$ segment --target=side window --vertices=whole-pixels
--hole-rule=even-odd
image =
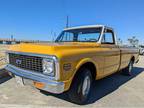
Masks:
[[[103,36],[102,43],[105,44],[115,44],[114,35],[113,31],[111,30],[105,30],[105,32]]]

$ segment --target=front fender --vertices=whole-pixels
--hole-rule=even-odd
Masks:
[[[81,59],[77,64],[74,70],[73,74],[71,78],[65,82],[66,86],[65,85],[65,90],[68,90],[70,87],[74,77],[82,65],[84,65],[84,64],[89,62],[94,64],[96,68],[97,66],[97,64],[90,58],[83,58],[85,59]]]
[[[79,70],[82,65],[84,65],[84,64],[89,62],[94,64],[96,68],[97,66],[97,64],[90,58],[85,58],[81,60],[77,63],[75,71],[75,73]]]

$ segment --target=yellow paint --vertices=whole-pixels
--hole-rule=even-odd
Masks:
[[[57,81],[61,81],[65,83],[65,90],[68,90],[74,77],[74,76],[79,68],[84,64],[88,62],[90,62],[94,64],[96,68],[96,74],[95,79],[100,79],[109,75],[127,66],[128,66],[130,59],[134,56],[136,59],[138,56],[138,54],[128,54],[129,50],[130,52],[131,50],[127,48],[121,48],[123,51],[122,58],[120,59],[120,49],[118,46],[114,45],[109,45],[103,44],[103,45],[96,43],[77,42],[73,42],[67,43],[69,42],[65,43],[58,43],[38,44],[28,44],[12,45],[9,50],[19,52],[31,53],[38,54],[54,55],[55,56],[59,59],[60,67],[60,79]],[[71,64],[71,68],[68,72],[63,69],[63,65],[69,63]],[[122,61],[121,68],[120,65],[120,60],[123,60]]]

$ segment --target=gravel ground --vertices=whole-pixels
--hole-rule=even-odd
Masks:
[[[4,66],[2,65],[5,65],[6,61],[5,62],[6,58],[5,60],[6,57],[5,56],[5,51],[8,49],[9,45],[0,45],[0,68]]]
[[[140,57],[140,59],[139,63],[135,65],[135,67],[133,71],[134,74],[130,77],[128,76],[124,76],[119,73],[110,76],[101,80],[95,82],[91,93],[91,97],[88,104],[83,106],[84,107],[140,107],[144,108],[144,57]],[[47,93],[41,92],[38,90],[34,88],[27,86],[22,87],[17,85],[16,86],[15,80],[9,77],[5,77],[7,78],[0,79],[0,108],[5,108],[9,107],[14,108],[30,108],[57,107],[81,107],[68,101],[67,96],[64,94],[58,95],[54,95]]]

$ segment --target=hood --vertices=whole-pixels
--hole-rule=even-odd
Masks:
[[[32,43],[24,44],[24,43],[17,45],[10,45],[12,46],[8,49],[11,51],[21,52],[30,53],[42,54],[55,55],[59,53],[66,53],[66,52],[79,50],[92,48],[100,45],[98,43],[94,43],[80,42],[66,42],[64,43]]]

